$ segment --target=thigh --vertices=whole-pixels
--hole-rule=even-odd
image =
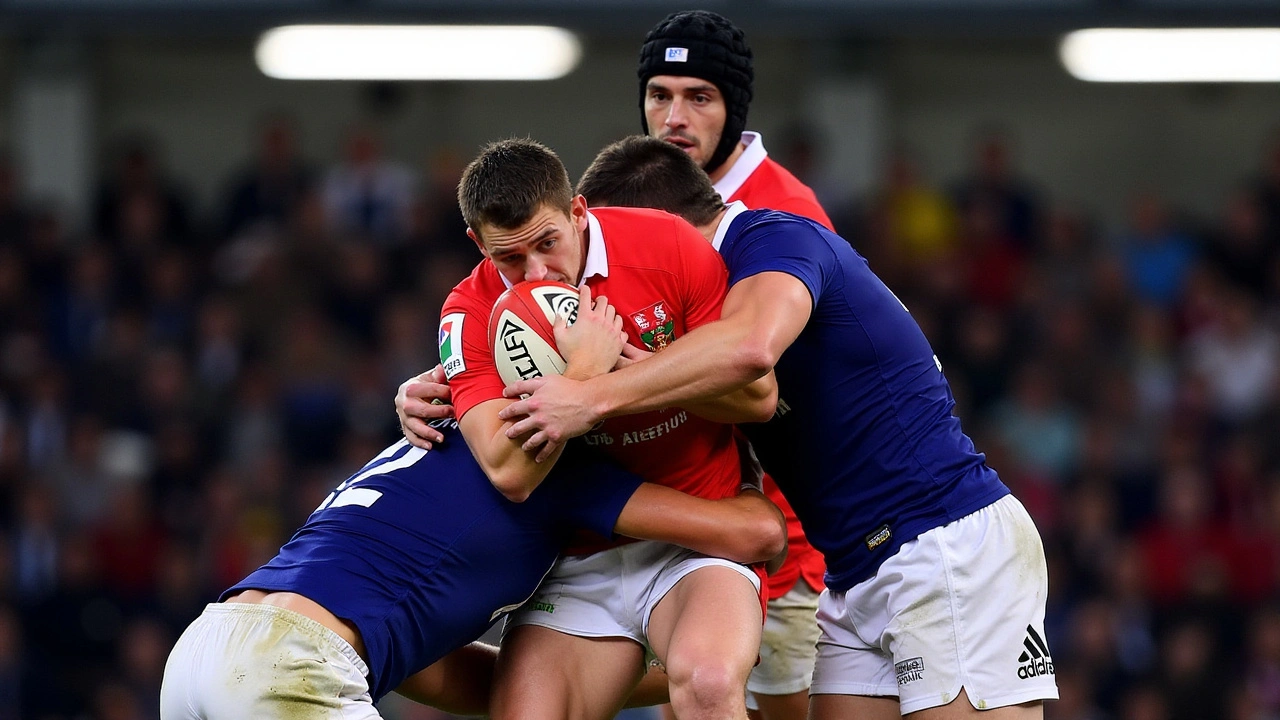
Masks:
[[[643,673],[643,649],[636,641],[620,638],[591,638],[574,636],[537,625],[522,625],[511,628],[504,637],[497,661],[491,714],[494,719],[519,718],[526,720],[603,720],[617,713]]]
[[[752,694],[756,707],[753,711],[753,717],[763,720],[804,720],[807,715],[810,696],[807,689],[793,693],[784,695],[770,694]]]
[[[682,576],[671,589],[663,595],[649,615],[647,634],[652,650],[664,664],[673,683],[685,664],[696,665],[710,659],[740,670],[743,685],[757,657],[761,634],[762,614],[758,587],[739,570],[723,565],[703,565]]]
[[[897,720],[901,717],[897,697],[880,697],[849,695],[825,694],[827,695],[812,695],[810,701],[809,720]]]

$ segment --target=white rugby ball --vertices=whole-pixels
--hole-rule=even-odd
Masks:
[[[571,323],[577,318],[578,290],[569,285],[545,281],[520,283],[502,295],[495,304],[490,320],[490,341],[496,367],[504,383],[509,385],[517,381],[563,373],[566,364],[555,345],[553,325],[556,316],[562,316]]]

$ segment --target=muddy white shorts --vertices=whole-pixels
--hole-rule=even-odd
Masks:
[[[647,635],[650,615],[662,598],[684,577],[701,568],[711,566],[729,567],[742,574],[759,593],[760,579],[751,569],[724,559],[709,557],[674,545],[642,540],[588,555],[561,558],[529,601],[511,614],[507,628],[530,623],[579,637],[621,637],[633,639],[649,650]]]
[[[162,720],[223,720],[305,718],[309,720],[373,720],[381,717],[373,704],[366,679],[368,669],[352,646],[331,630],[306,617],[275,606],[239,603],[210,604],[181,636],[168,657],[161,689],[160,712]]]
[[[796,585],[784,595],[768,602],[760,650],[760,662],[749,675],[747,703],[749,709],[759,709],[751,693],[767,695],[788,695],[809,689],[814,669],[819,628],[815,617],[818,606],[819,594],[808,586],[803,579],[798,579]]]
[[[1052,655],[1043,635],[1048,571],[1039,533],[1020,502],[1010,495],[953,523],[927,532],[905,545],[878,569],[876,576],[842,593],[825,590],[819,601],[818,620],[821,632],[811,693],[899,697],[902,715],[950,703],[963,687],[975,708],[986,709],[1057,697]]]

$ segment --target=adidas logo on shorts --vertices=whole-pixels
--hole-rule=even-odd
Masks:
[[[1018,678],[1023,679],[1028,679],[1044,675],[1055,675],[1053,662],[1046,644],[1042,638],[1032,626],[1027,625],[1027,635],[1023,643],[1025,650],[1019,657]]]

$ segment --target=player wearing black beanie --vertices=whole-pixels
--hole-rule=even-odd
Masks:
[[[753,94],[753,54],[746,42],[743,32],[722,16],[709,11],[695,10],[675,13],[668,16],[648,33],[641,51],[638,71],[642,127],[647,135],[650,131],[644,110],[647,82],[654,76],[669,75],[701,78],[715,85],[720,91],[726,105],[726,120],[719,142],[703,169],[712,174],[734,151],[745,128],[748,110]]]

